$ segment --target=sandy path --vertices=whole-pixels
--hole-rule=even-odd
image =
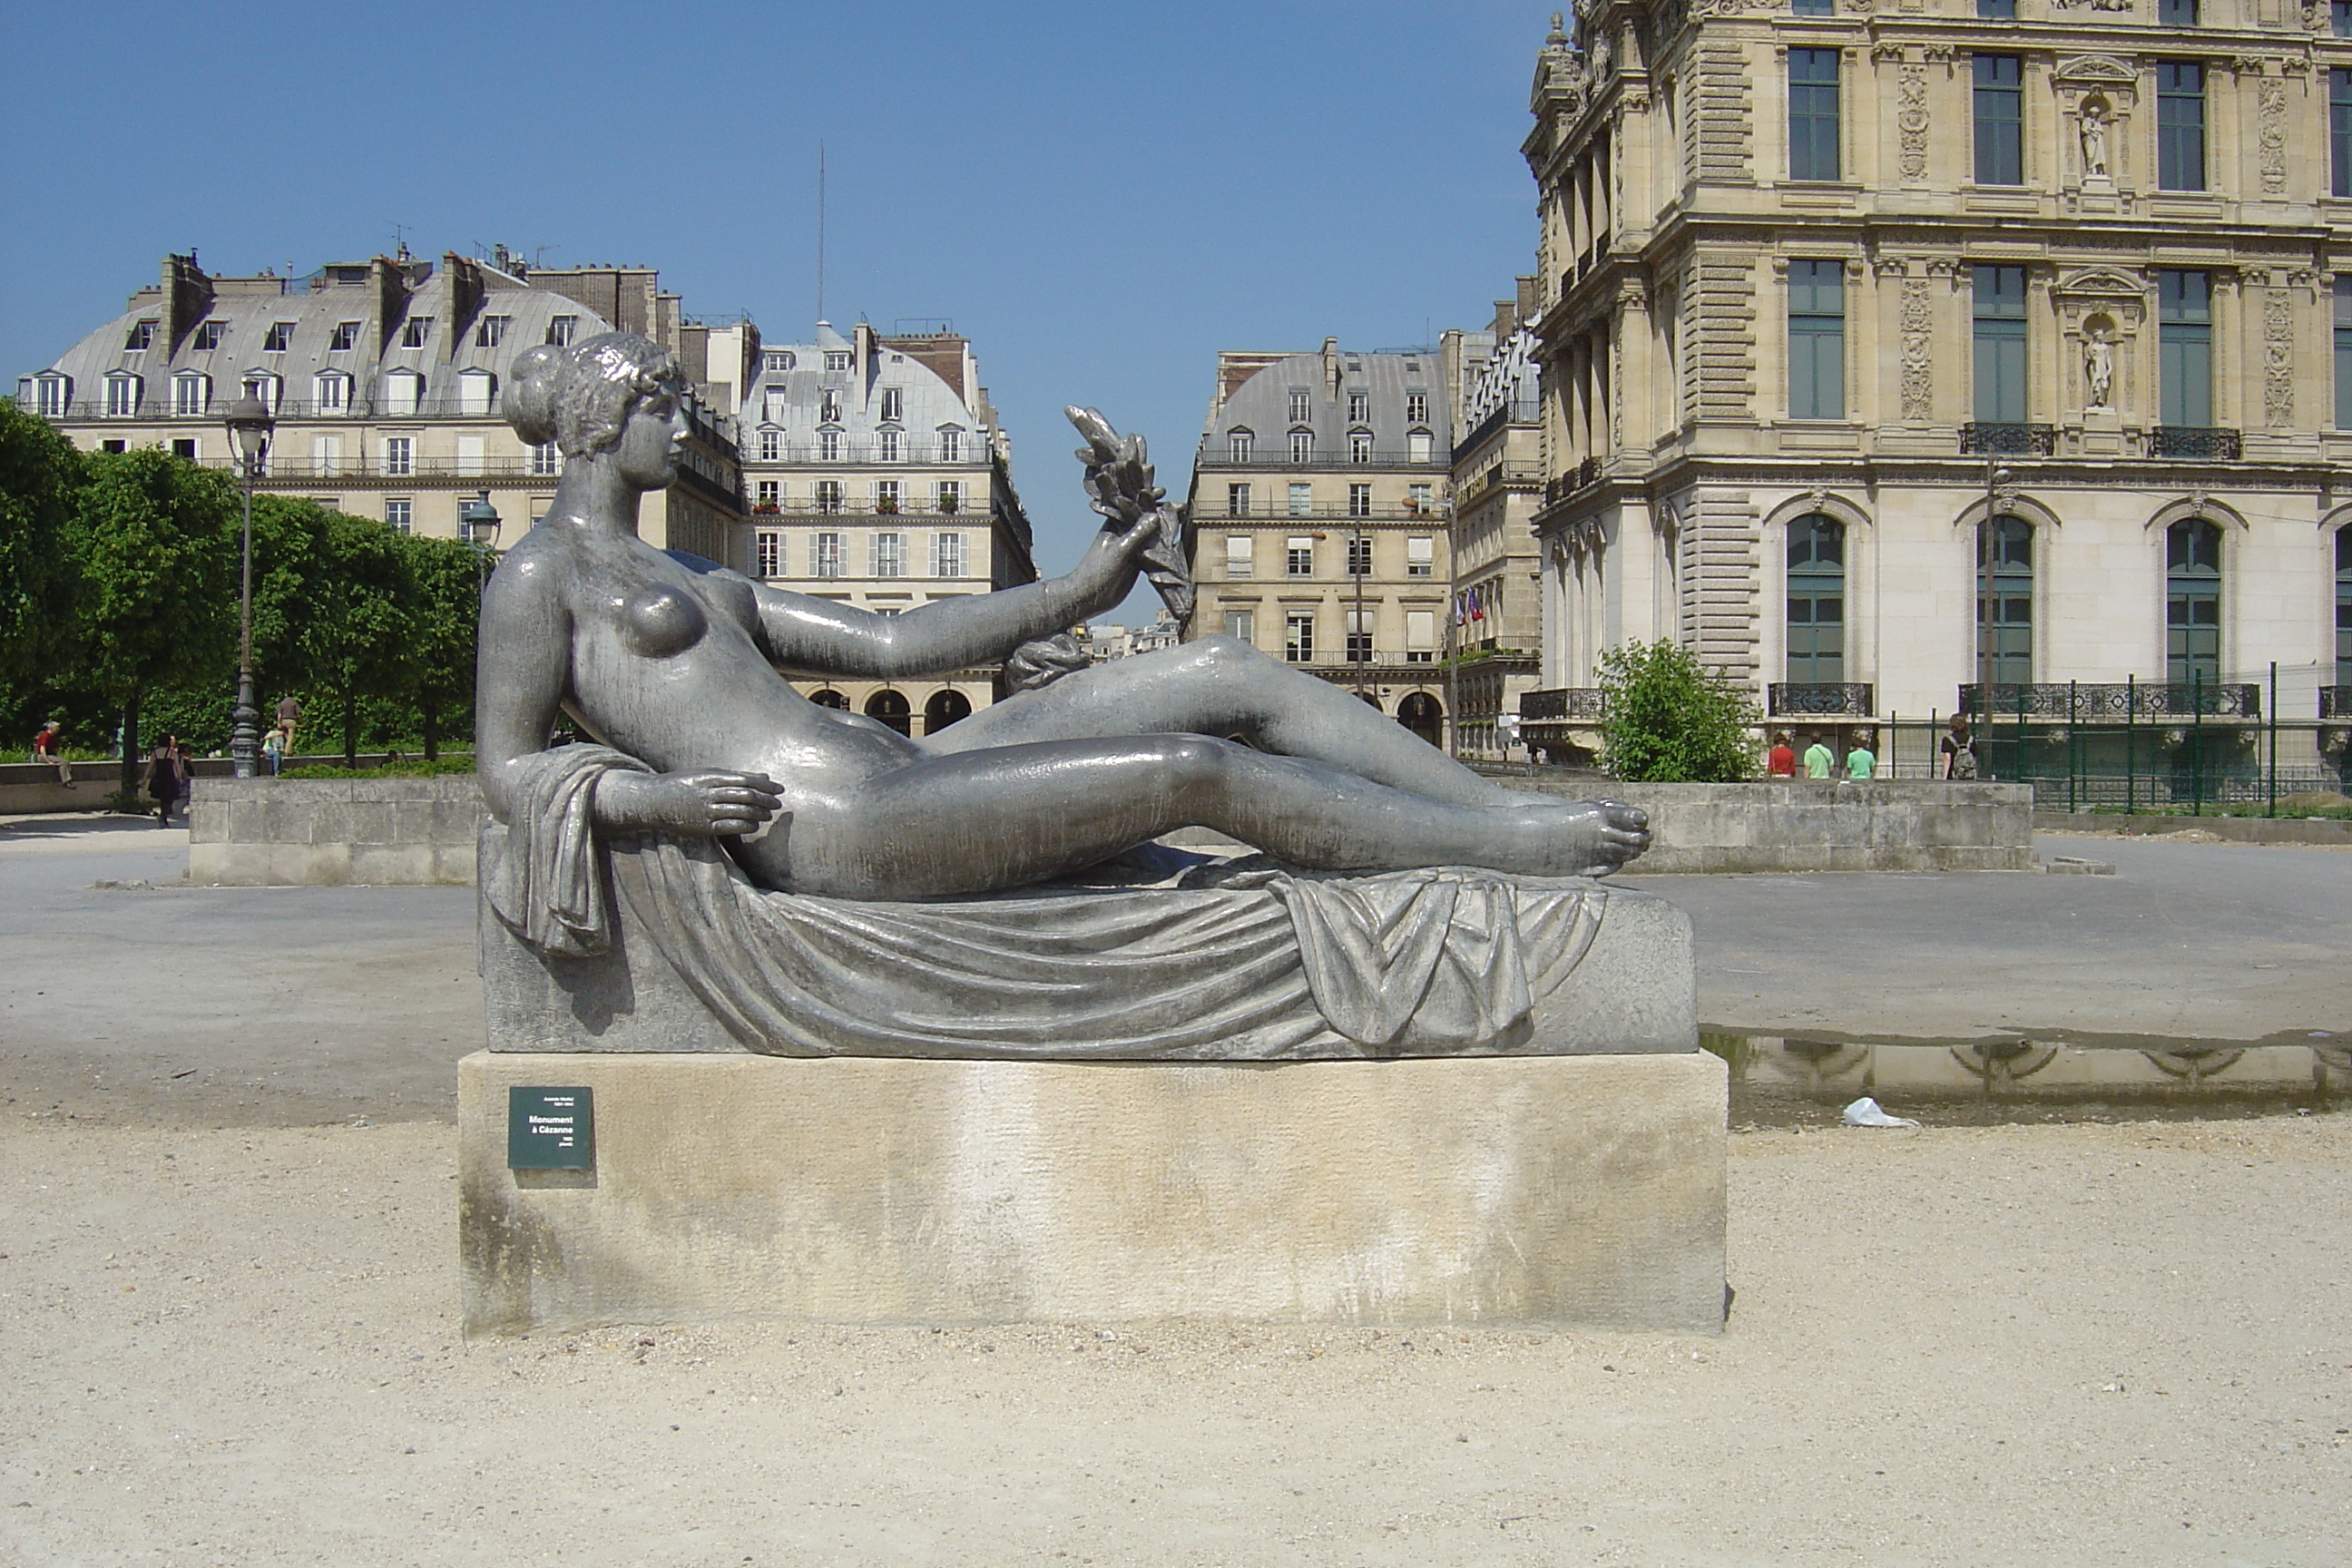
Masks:
[[[1258,1564],[1850,1563],[2315,1564],[2345,1563],[2352,1535],[2352,1345],[2341,1332],[2352,1275],[2352,1118],[1734,1136],[1731,1331],[1713,1342],[1614,1334],[1033,1327],[999,1331],[656,1329],[460,1345],[455,1334],[453,1131],[445,1124],[163,1131],[24,1119],[0,1129],[0,1562],[30,1563]]]

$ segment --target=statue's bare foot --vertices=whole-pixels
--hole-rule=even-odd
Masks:
[[[1648,849],[1651,840],[1644,811],[1621,801],[1549,801],[1497,808],[1513,818],[1511,865],[1500,868],[1535,875],[1606,876]]]

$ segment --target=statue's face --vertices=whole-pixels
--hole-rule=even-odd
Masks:
[[[617,464],[625,478],[647,489],[665,488],[677,478],[678,452],[688,434],[688,426],[673,388],[666,387],[640,397],[633,406],[616,448]]]

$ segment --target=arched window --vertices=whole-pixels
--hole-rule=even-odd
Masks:
[[[2338,530],[2335,537],[2336,581],[2336,682],[2352,685],[2352,525]]]
[[[810,700],[814,705],[841,711],[850,711],[851,704],[845,694],[828,688],[811,694]]]
[[[2210,520],[2197,518],[2176,522],[2167,530],[2168,648],[2168,681],[2184,684],[2198,681],[2212,686],[2220,681],[2221,530]]]
[[[936,733],[969,716],[972,710],[969,699],[954,689],[943,689],[931,696],[925,704],[925,724],[927,735]]]
[[[475,367],[461,371],[457,378],[459,411],[463,415],[488,415],[495,411],[497,382],[496,374],[486,369]]]
[[[865,703],[865,714],[904,736],[911,733],[911,711],[908,700],[905,695],[894,689],[886,689],[873,693]]]
[[[1402,700],[1397,710],[1398,722],[1433,746],[1443,744],[1444,707],[1437,698],[1428,692],[1412,692]]]
[[[1845,526],[1822,513],[1810,513],[1789,525],[1787,561],[1787,637],[1786,679],[1792,683],[1841,683],[1845,679],[1843,660],[1845,576]]]
[[[2016,516],[2001,515],[1978,531],[1979,645],[1981,679],[1995,684],[2025,684],[2032,679],[2033,538],[2031,526]]]
[[[1251,460],[1254,443],[1254,432],[1245,427],[1234,427],[1228,432],[1229,459],[1235,462],[1247,462]]]

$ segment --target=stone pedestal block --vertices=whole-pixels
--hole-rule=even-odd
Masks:
[[[616,1323],[769,1320],[850,1323],[1116,1322],[1168,1320],[1396,1324],[1600,1325],[1717,1333],[1725,1301],[1725,1068],[1706,1053],[1267,1063],[1089,1063],[477,1052],[460,1064],[462,1309],[469,1334]],[[585,1172],[509,1169],[509,1089],[583,1086],[593,1090],[594,1164]]]

